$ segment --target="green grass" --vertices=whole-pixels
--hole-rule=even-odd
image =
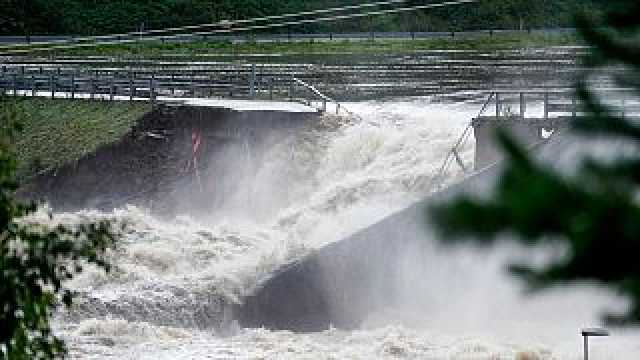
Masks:
[[[106,45],[85,49],[75,49],[58,52],[59,55],[72,55],[85,56],[90,55],[131,56],[155,56],[179,54],[184,55],[190,55],[257,54],[296,54],[383,53],[398,53],[415,51],[440,49],[473,50],[497,50],[571,45],[576,45],[581,43],[577,36],[570,34],[533,34],[508,34],[482,35],[477,37],[458,39],[454,38],[408,39],[353,40],[274,42],[265,43],[257,42],[246,42],[235,44],[228,42],[203,41],[186,43],[171,43],[151,42],[134,44]]]
[[[18,161],[18,177],[22,179],[28,178],[43,170],[58,167],[66,163],[74,161],[104,145],[118,140],[127,133],[141,116],[150,110],[149,105],[144,103],[114,102],[99,102],[80,100],[17,99],[18,121],[24,127],[15,141],[15,149]]]

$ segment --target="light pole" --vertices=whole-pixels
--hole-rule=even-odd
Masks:
[[[589,337],[604,337],[609,336],[609,332],[605,329],[599,328],[584,328],[586,329],[582,329],[581,333],[583,337],[584,341],[584,360],[588,360],[589,358],[589,348],[588,341]]]

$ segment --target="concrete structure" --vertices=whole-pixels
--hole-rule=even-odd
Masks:
[[[561,164],[575,162],[575,158],[563,159],[564,154],[570,157],[583,150],[581,142],[560,131],[574,116],[556,115],[569,112],[576,115],[576,102],[570,102],[568,107],[558,99],[552,99],[548,92],[542,91],[544,106],[543,118],[524,117],[526,105],[521,107],[523,114],[505,116],[501,106],[505,98],[497,97],[496,116],[479,116],[472,121],[477,141],[476,167],[481,170],[460,183],[423,200],[345,239],[320,249],[304,259],[287,265],[261,283],[254,293],[233,309],[234,318],[243,326],[306,332],[325,330],[332,326],[347,329],[358,327],[377,311],[392,311],[412,306],[427,308],[431,305],[429,279],[438,276],[438,257],[433,255],[437,236],[430,228],[427,222],[430,205],[465,191],[477,194],[489,192],[500,167],[496,162],[501,158],[491,134],[497,127],[503,127],[525,146],[537,144],[536,155],[546,162]],[[556,132],[545,142],[542,129]],[[556,95],[565,95],[559,91]]]
[[[503,159],[502,151],[496,141],[496,134],[499,128],[509,134],[519,143],[523,146],[528,148],[539,144],[546,141],[545,132],[550,134],[568,125],[570,118],[565,117],[552,119],[534,119],[522,118],[518,116],[509,118],[497,117],[480,117],[473,119],[472,123],[476,143],[474,164],[476,170],[482,169],[498,162]]]
[[[577,98],[572,89],[556,89],[540,88],[542,89],[498,90],[493,90],[479,115],[472,120],[471,124],[473,128],[476,142],[475,169],[479,170],[500,161],[502,157],[502,152],[497,143],[495,135],[498,129],[504,130],[523,146],[527,148],[542,144],[552,134],[567,127],[575,119],[583,116],[584,106]],[[628,115],[637,115],[640,111],[640,103],[629,95],[632,89],[614,88],[593,89],[616,110]],[[491,101],[495,106],[495,113],[486,117],[482,115]],[[520,111],[515,112],[512,107]]]
[[[450,258],[439,254],[438,235],[433,232],[428,222],[430,206],[464,192],[473,193],[484,193],[490,190],[500,169],[494,165],[456,185],[423,200],[347,238],[318,250],[305,258],[282,267],[279,271],[263,281],[261,285],[240,304],[233,309],[233,315],[242,326],[302,332],[314,332],[328,329],[332,326],[341,329],[357,329],[377,313],[388,314],[402,314],[404,310],[411,314],[426,312],[437,316],[438,305],[448,306],[437,302],[438,296],[434,291],[443,291],[440,287],[434,289],[434,283],[442,284],[450,281],[453,296],[464,294],[464,288],[460,289],[456,279],[442,267],[447,265]],[[541,160],[561,167],[575,161],[574,154],[593,148],[591,144],[584,144],[567,135],[558,135],[537,150],[537,155]],[[425,317],[421,321],[430,321]]]

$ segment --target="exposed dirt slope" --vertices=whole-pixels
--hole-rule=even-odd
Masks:
[[[156,212],[169,215],[175,213],[211,207],[211,202],[225,187],[211,187],[198,181],[198,176],[207,177],[206,171],[214,171],[207,167],[226,145],[235,144],[242,146],[255,147],[270,139],[269,133],[288,131],[295,131],[316,115],[308,114],[265,112],[235,112],[230,110],[199,107],[159,107],[141,118],[136,126],[119,141],[102,147],[77,161],[40,175],[22,188],[19,195],[28,198],[48,201],[55,210],[74,210],[82,208],[109,209],[127,204],[139,205],[150,208]],[[181,198],[188,197],[195,201],[190,201],[187,209],[181,209]],[[194,141],[198,143],[196,154],[197,166],[193,166]],[[216,168],[217,173],[224,172],[225,168]]]

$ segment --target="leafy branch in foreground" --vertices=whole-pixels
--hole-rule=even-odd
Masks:
[[[11,150],[11,139],[18,128],[14,123],[16,115],[14,107],[9,100],[0,98],[0,227],[0,325],[0,359],[49,359],[64,355],[66,351],[63,341],[52,333],[50,323],[53,312],[60,303],[70,307],[73,294],[62,283],[81,271],[84,263],[91,263],[108,271],[109,267],[105,257],[106,251],[114,245],[116,235],[110,222],[86,223],[69,226],[64,225],[50,226],[38,223],[30,218],[37,210],[36,204],[23,204],[15,200],[14,193],[18,186],[14,179],[16,163]]]
[[[554,285],[583,281],[597,282],[620,292],[631,300],[631,306],[625,314],[608,314],[606,320],[613,324],[640,323],[640,209],[637,195],[640,189],[640,126],[632,119],[623,115],[603,102],[588,86],[588,79],[603,68],[614,64],[626,69],[625,75],[614,79],[620,87],[632,87],[636,97],[640,92],[640,46],[637,40],[640,33],[640,3],[634,0],[614,0],[602,16],[596,19],[583,14],[577,17],[582,35],[593,48],[585,60],[591,70],[582,76],[575,89],[584,102],[587,115],[577,118],[571,128],[587,137],[609,137],[635,146],[633,154],[618,155],[615,159],[606,161],[589,158],[584,160],[574,176],[565,176],[534,160],[504,133],[499,134],[498,139],[506,154],[505,167],[497,184],[495,194],[489,200],[478,200],[468,197],[460,197],[448,204],[434,206],[430,213],[434,222],[448,241],[473,241],[486,245],[492,245],[499,234],[509,232],[516,233],[516,241],[532,246],[548,243],[560,243],[566,245],[568,250],[563,256],[542,268],[520,263],[510,265],[510,271],[523,278],[534,290]]]

